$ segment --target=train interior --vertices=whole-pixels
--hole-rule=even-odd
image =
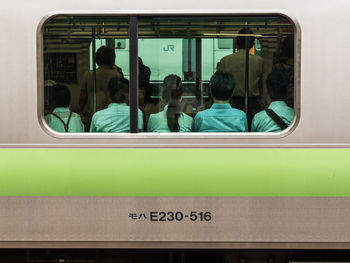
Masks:
[[[295,26],[290,20],[280,15],[271,16],[169,16],[138,16],[136,30],[130,26],[131,16],[66,16],[60,15],[47,20],[42,29],[43,60],[43,78],[45,89],[41,112],[45,115],[50,114],[54,108],[52,88],[56,84],[62,84],[68,87],[71,95],[70,110],[80,114],[85,127],[84,131],[89,131],[91,115],[107,106],[96,106],[96,100],[98,95],[96,77],[100,67],[96,64],[96,53],[100,47],[105,46],[113,49],[115,53],[115,70],[130,81],[130,68],[137,66],[130,58],[138,57],[139,88],[138,93],[139,98],[137,107],[141,109],[144,115],[144,124],[143,131],[147,131],[147,122],[151,114],[162,111],[164,107],[162,92],[164,79],[169,75],[174,74],[180,77],[182,84],[182,91],[180,105],[182,112],[193,118],[198,112],[210,108],[214,101],[208,88],[210,79],[217,69],[222,58],[238,52],[240,48],[237,42],[240,30],[244,29],[246,42],[253,41],[253,46],[245,50],[247,55],[240,69],[243,78],[235,76],[237,93],[239,85],[243,92],[230,98],[231,106],[246,112],[249,126],[255,113],[268,107],[272,101],[266,86],[266,79],[271,72],[276,69],[284,71],[288,78],[288,93],[284,99],[289,107],[293,109],[295,100],[294,75],[294,56]],[[81,103],[81,93],[84,83],[84,74],[89,71],[93,74],[94,88],[89,95],[94,101],[89,116],[84,116],[84,107]],[[263,66],[260,73],[256,73],[256,66],[251,60],[251,56],[260,57]],[[137,47],[131,46],[130,39],[136,37]],[[235,96],[242,101],[241,105],[234,100]],[[258,89],[257,94],[250,94],[252,89]],[[258,106],[253,109],[256,98]],[[132,86],[129,93],[135,93]]]

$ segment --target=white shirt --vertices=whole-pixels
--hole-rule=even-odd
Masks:
[[[147,130],[150,132],[171,132],[171,131],[168,126],[167,115],[168,104],[167,106],[166,104],[163,111],[159,112],[160,113],[151,114],[149,119],[148,122]],[[181,113],[178,119],[179,127],[179,132],[192,132],[193,128],[193,118],[188,115],[184,113]]]
[[[90,132],[110,132],[108,133],[116,132],[130,132],[130,107],[124,103],[112,103],[108,105],[108,108],[101,110],[97,112],[93,115],[90,127]],[[143,125],[143,114],[141,110],[138,110],[138,114],[139,120],[138,119],[139,130],[142,131]]]
[[[73,133],[84,132],[84,126],[79,115],[78,114],[73,112],[70,120],[68,128],[68,132]],[[49,114],[45,116],[45,120],[49,127],[54,130],[58,132],[66,132],[63,124],[57,117],[51,114]],[[69,108],[60,107],[53,109],[53,113],[54,113],[60,117],[65,123],[67,123],[70,113],[71,112]]]

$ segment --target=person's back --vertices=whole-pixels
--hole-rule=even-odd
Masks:
[[[96,111],[102,110],[108,106],[110,102],[108,91],[108,84],[110,80],[115,77],[120,77],[120,74],[110,68],[102,67],[96,70],[96,85],[95,89],[96,99]],[[82,89],[86,90],[88,98],[84,111],[85,114],[92,116],[94,112],[94,86],[93,71],[87,71],[83,78],[82,85]]]
[[[229,101],[235,88],[235,84],[233,76],[229,73],[217,72],[212,76],[209,85],[213,99],[213,104],[210,109],[198,112],[195,117],[195,131],[200,132],[245,132],[248,130],[247,125],[247,121],[245,113],[242,111],[231,107]]]
[[[78,114],[71,111],[69,107],[70,103],[70,93],[68,87],[61,85],[54,85],[52,88],[54,106],[54,110],[49,114],[45,115],[45,120],[49,127],[54,130],[58,132],[68,132],[73,133],[80,132],[84,132],[84,126]]]
[[[90,70],[85,73],[82,80],[81,85],[81,89],[79,101],[80,110],[84,118],[85,123],[88,125],[90,122],[92,116],[95,112],[103,109],[107,107],[110,102],[108,91],[108,84],[111,79],[116,77],[120,79],[121,75],[118,71],[115,65],[115,54],[114,50],[110,48],[105,46],[101,46],[96,53],[96,62],[98,66],[96,70],[96,78],[94,82],[94,73]]]
[[[181,99],[183,90],[181,80],[177,75],[169,75],[164,79],[163,90],[163,100],[166,104],[163,111],[157,113],[151,114],[148,121],[147,130],[150,132],[191,132],[193,128],[193,118],[181,111],[181,106],[179,102]]]
[[[286,127],[290,125],[294,118],[294,110],[286,105],[285,100],[287,96],[287,90],[289,83],[289,79],[285,72],[278,70],[274,70],[268,77],[266,81],[268,91],[272,101],[268,108],[268,109],[273,111],[271,117],[266,110],[261,111],[254,116],[252,123],[252,132],[278,132],[282,130],[282,127]],[[282,124],[278,124],[278,123],[282,121]],[[277,116],[277,117],[273,114],[274,112]],[[272,119],[275,118],[276,120]]]
[[[130,109],[127,104],[129,84],[128,80],[121,78],[114,78],[109,81],[109,95],[112,102],[106,109],[101,110],[97,112],[93,115],[90,127],[90,132],[130,132]],[[143,130],[143,115],[141,110],[138,111],[139,117],[139,130]]]
[[[217,70],[219,71],[231,73],[234,77],[236,82],[236,86],[230,102],[232,106],[241,110],[245,111],[245,102],[246,56],[246,52],[253,48],[255,39],[252,31],[244,28],[238,32],[237,41],[238,52],[228,55],[221,59],[217,66]],[[247,113],[248,121],[250,122],[255,114],[262,109],[262,104],[264,100],[262,89],[263,65],[263,59],[259,56],[249,54],[249,70],[248,101],[248,109]],[[249,46],[246,47],[247,42]],[[247,37],[248,41],[245,41]]]
[[[148,122],[147,130],[150,132],[171,132],[168,125],[167,116],[168,105],[167,104],[162,112],[151,114],[149,119]],[[179,132],[191,132],[193,129],[193,118],[186,114],[182,112],[179,117],[178,119],[179,127]]]
[[[245,49],[241,49],[236,52],[238,53],[231,54],[222,58],[218,65],[217,70],[219,71],[231,73],[234,77],[236,82],[236,86],[232,96],[241,97],[245,97],[245,67],[246,53]],[[261,56],[249,55],[249,83],[248,96],[258,97],[260,94],[259,86],[262,78],[263,70],[263,62]]]
[[[212,108],[197,113],[195,117],[195,131],[200,132],[246,132],[248,128],[247,127],[247,121],[245,113],[242,111],[231,107],[230,103],[224,104],[214,104],[210,107]]]

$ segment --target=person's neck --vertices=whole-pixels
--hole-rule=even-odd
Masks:
[[[106,70],[107,69],[111,69],[111,67],[110,66],[102,65],[97,68],[99,69]]]
[[[214,98],[213,99],[214,104],[228,104],[229,102],[229,100],[221,100]]]

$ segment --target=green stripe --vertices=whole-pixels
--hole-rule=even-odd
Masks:
[[[350,149],[0,149],[0,196],[6,196],[350,196]]]

